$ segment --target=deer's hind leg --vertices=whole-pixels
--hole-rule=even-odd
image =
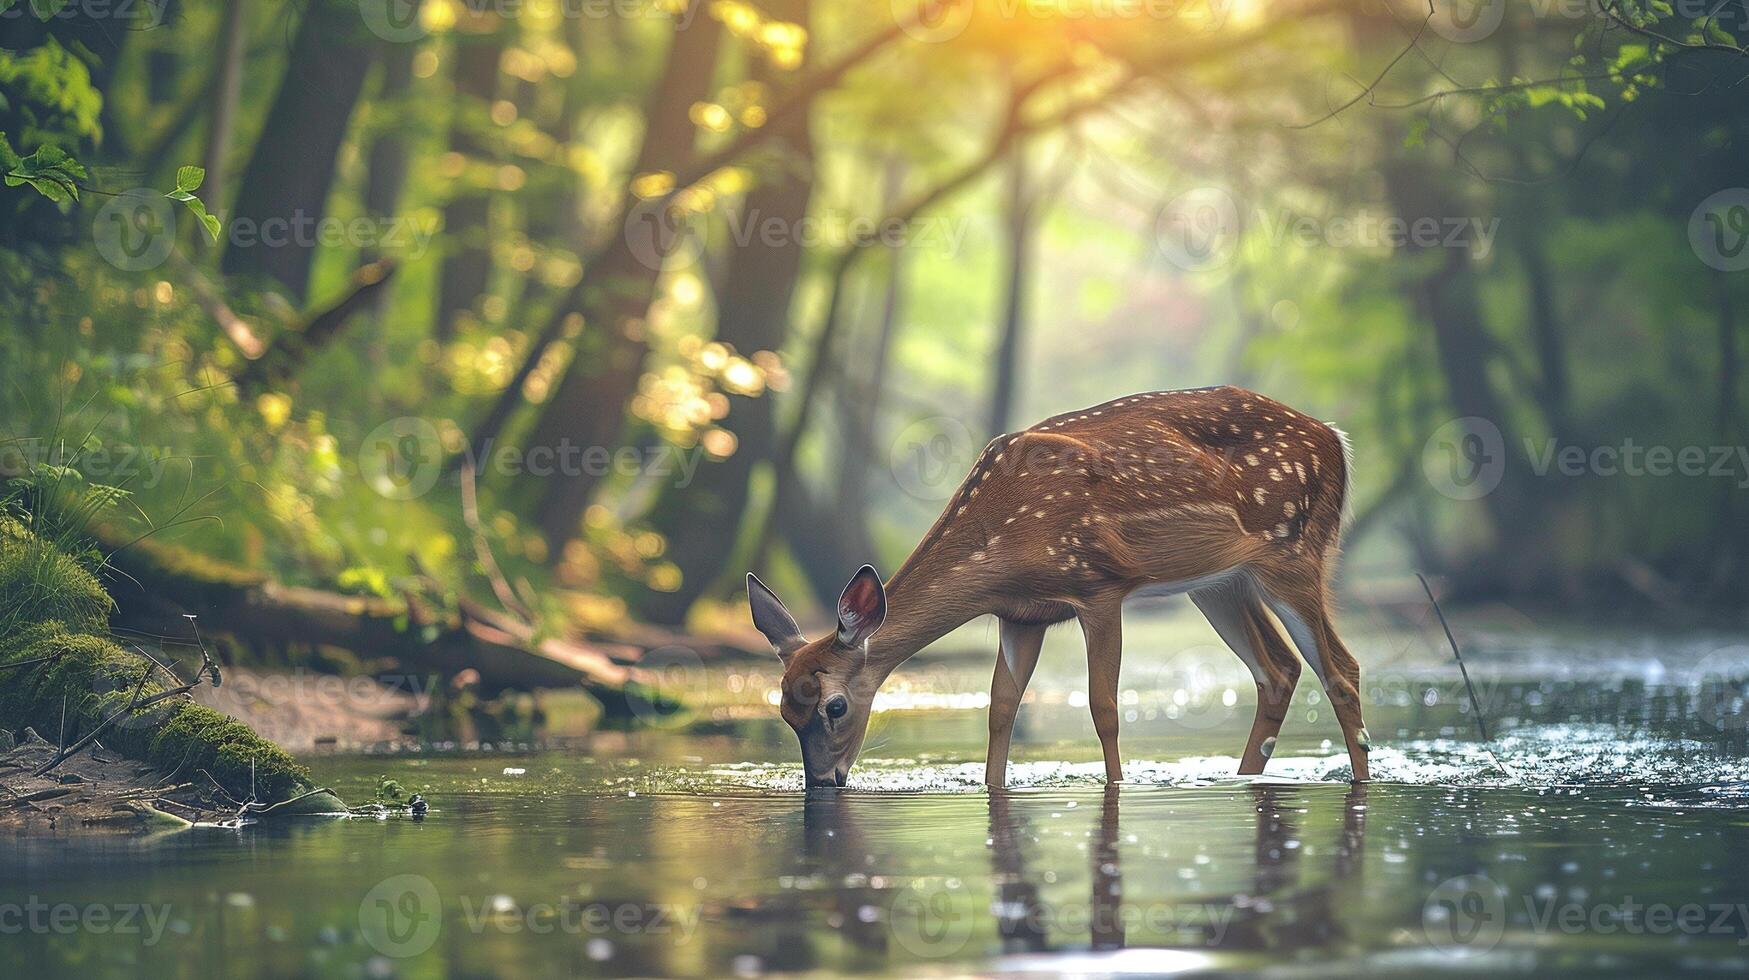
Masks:
[[[1353,780],[1359,782],[1369,779],[1368,754],[1372,746],[1363,722],[1359,692],[1360,666],[1335,631],[1322,564],[1309,562],[1285,568],[1259,568],[1259,582],[1266,600],[1324,686],[1342,730],[1351,762]]]
[[[1252,728],[1237,771],[1242,776],[1262,773],[1273,750],[1301,671],[1300,662],[1269,618],[1255,589],[1246,581],[1233,581],[1193,591],[1190,597],[1223,640],[1250,669],[1257,689],[1257,706]]]
[[[1095,728],[1102,746],[1107,783],[1122,781],[1122,766],[1118,743],[1119,716],[1118,687],[1122,647],[1121,596],[1112,600],[1092,605],[1078,615],[1086,638],[1088,659],[1088,700]]]

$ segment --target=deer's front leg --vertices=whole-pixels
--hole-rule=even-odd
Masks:
[[[1087,642],[1088,664],[1088,700],[1095,728],[1102,745],[1107,782],[1120,782],[1123,777],[1118,744],[1119,712],[1117,697],[1122,648],[1121,609],[1119,600],[1092,606],[1079,617]]]
[[[1046,628],[1041,625],[1023,625],[1000,620],[1000,652],[995,665],[990,694],[989,720],[989,736],[986,767],[986,784],[992,787],[1006,786],[1006,772],[1013,727],[1021,700],[1038,661]]]

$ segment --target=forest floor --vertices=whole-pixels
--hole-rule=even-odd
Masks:
[[[0,755],[0,834],[31,835],[89,831],[133,833],[158,829],[183,829],[195,824],[221,825],[236,818],[239,809],[212,786],[202,789],[200,775],[167,774],[148,764],[118,756],[97,745],[66,760],[53,771],[39,776],[33,772],[56,755],[57,747],[26,728],[17,744]]]
[[[297,672],[289,675],[234,666],[226,670],[226,683],[220,688],[202,687],[191,693],[196,701],[250,725],[258,734],[296,755],[325,750],[352,750],[407,740],[409,723],[431,707],[431,692],[412,689],[414,685],[389,685],[367,676],[342,677],[337,675]]]

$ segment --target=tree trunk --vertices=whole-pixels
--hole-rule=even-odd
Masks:
[[[408,155],[406,137],[396,126],[380,132],[373,141],[369,151],[363,202],[366,213],[376,218],[390,218],[398,213],[408,170]],[[383,69],[380,87],[375,100],[380,109],[398,115],[407,108],[402,104],[412,84],[412,66],[417,47],[408,43],[387,46],[382,55]]]
[[[215,79],[213,102],[203,159],[206,175],[200,194],[211,207],[222,211],[225,207],[229,183],[228,156],[234,133],[236,113],[241,95],[242,70],[247,33],[244,3],[232,3],[227,7],[220,36],[220,53]],[[196,239],[204,243],[205,239],[197,234]]]
[[[378,46],[364,40],[356,5],[338,0],[313,0],[301,22],[288,59],[288,67],[240,185],[230,223],[234,229],[242,222],[258,234],[255,242],[227,247],[221,267],[227,274],[264,276],[279,282],[298,304],[306,298],[310,268],[317,242],[314,227],[323,218],[336,167],[336,157]]]
[[[804,247],[797,230],[808,209],[813,187],[813,155],[807,113],[794,115],[774,137],[781,164],[744,197],[739,224],[754,231],[748,241],[732,243],[717,307],[717,338],[743,354],[781,350],[787,341],[791,305]],[[748,499],[751,474],[756,466],[769,461],[775,447],[776,433],[770,392],[751,397],[732,395],[723,427],[735,435],[738,448],[726,459],[703,462],[689,487],[668,486],[648,516],[653,525],[668,532],[671,547],[667,557],[682,571],[680,587],[671,593],[651,592],[644,602],[643,613],[655,623],[679,624],[694,601],[708,590],[732,554]],[[805,24],[807,0],[784,0],[765,5],[772,17]],[[750,73],[751,79],[774,89],[782,82],[777,73],[761,59]],[[783,228],[784,235],[767,245],[757,231],[769,222]]]
[[[1499,447],[1485,447],[1490,455],[1453,463],[1475,467],[1465,478],[1491,479],[1497,472],[1498,484],[1479,498],[1495,532],[1495,542],[1459,587],[1477,593],[1505,591],[1531,593],[1548,589],[1548,565],[1507,558],[1507,544],[1516,556],[1546,532],[1531,473],[1506,404],[1489,376],[1489,363],[1496,349],[1485,325],[1477,291],[1477,275],[1468,249],[1457,247],[1425,249],[1406,241],[1400,248],[1412,261],[1427,251],[1442,252],[1440,266],[1409,285],[1416,309],[1430,324],[1449,402],[1457,417],[1482,420],[1480,426],[1492,425],[1501,437]],[[1423,218],[1470,213],[1456,196],[1447,192],[1417,161],[1399,160],[1384,167],[1386,188],[1399,218],[1411,226]]]
[[[441,342],[456,336],[456,317],[472,308],[489,286],[492,269],[489,223],[492,197],[488,190],[469,187],[459,180],[456,192],[444,209],[443,226],[444,257],[441,268],[434,334]],[[491,126],[489,114],[498,92],[504,43],[501,34],[461,31],[455,34],[454,102],[449,151],[461,155],[470,167],[492,152],[490,145],[479,134]],[[480,20],[489,15],[463,13],[465,20]]]
[[[1738,395],[1740,362],[1736,317],[1729,274],[1714,272],[1713,277],[1719,364],[1716,399],[1716,438],[1719,446],[1740,446]],[[1733,480],[1723,480],[1718,490],[1714,521],[1714,584],[1723,591],[1735,587],[1736,595],[1742,595],[1741,573],[1745,557],[1749,555],[1749,533],[1737,516],[1737,499],[1740,493]]]
[[[890,247],[883,282],[873,347],[859,361],[858,377],[844,379],[843,390],[854,393],[841,401],[842,449],[833,494],[835,522],[845,529],[843,537],[856,563],[875,561],[876,556],[869,524],[869,474],[877,472],[879,417],[885,396],[893,348],[902,314],[906,250]],[[904,169],[897,157],[887,161],[883,182],[882,214],[889,213],[897,204],[903,189]]]
[[[621,445],[625,408],[636,388],[647,347],[642,320],[653,298],[662,263],[647,250],[633,247],[638,216],[628,195],[626,228],[614,235],[584,273],[580,308],[587,332],[537,424],[528,445],[551,449],[560,460],[595,447],[613,448]],[[722,25],[701,8],[678,20],[665,68],[646,110],[646,130],[633,171],[634,176],[658,171],[679,172],[692,155],[696,131],[690,117],[691,106],[709,95],[715,76]],[[580,530],[580,520],[600,479],[590,467],[559,468],[546,482],[536,519],[554,555]],[[664,221],[666,216],[650,215],[651,221]]]
[[[1028,188],[1026,152],[1022,142],[1010,152],[1007,182],[1008,193],[1006,223],[1008,258],[1002,319],[995,359],[993,385],[987,420],[988,435],[995,436],[1007,431],[1013,417],[1019,367],[1019,351],[1027,315],[1027,291],[1030,287],[1033,261],[1033,220],[1031,212],[1034,201]]]

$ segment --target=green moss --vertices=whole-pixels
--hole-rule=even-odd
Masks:
[[[100,634],[111,602],[93,575],[44,546],[14,522],[0,528],[0,609],[10,610],[25,602],[29,619],[13,618],[0,642],[0,664],[43,658],[41,662],[0,672],[0,729],[19,730],[28,725],[51,740],[60,734],[64,709],[68,739],[88,731],[127,704],[152,664],[139,653],[124,649]],[[185,698],[171,698],[141,713],[125,716],[98,738],[108,749],[190,777],[204,769],[240,800],[250,793],[252,773],[258,800],[272,803],[308,789],[308,774],[289,754],[256,734],[249,726]],[[172,680],[160,669],[143,686],[145,696],[165,691]]]
[[[57,619],[85,630],[101,630],[114,603],[93,573],[75,560],[32,534],[16,520],[0,516],[0,645],[5,643],[28,623]]]

